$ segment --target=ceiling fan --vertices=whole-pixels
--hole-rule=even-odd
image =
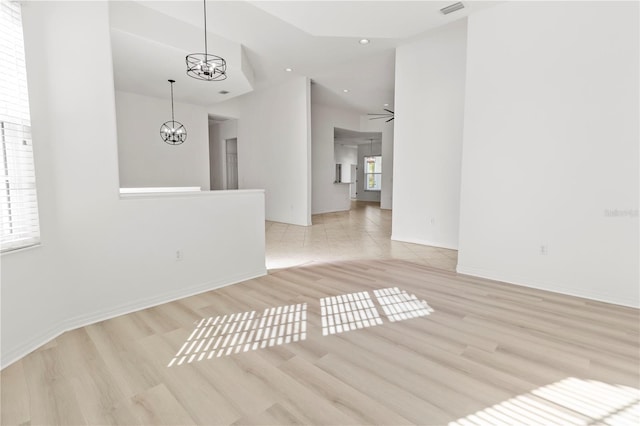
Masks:
[[[394,120],[394,111],[385,108],[383,109],[388,112],[384,113],[369,113],[366,115],[372,116],[376,116],[374,117],[370,117],[369,120],[382,119],[387,118],[386,122],[390,122],[390,121]]]

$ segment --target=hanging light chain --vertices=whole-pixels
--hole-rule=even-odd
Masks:
[[[207,19],[206,4],[206,0],[203,0],[204,6],[204,31],[205,51],[205,57],[206,57],[208,53],[207,38]]]
[[[226,71],[226,61],[222,57],[208,53],[208,38],[207,13],[206,0],[203,0],[204,24],[204,53],[194,53],[187,55],[185,59],[187,67],[187,75],[200,80],[211,81],[219,81],[227,78]]]
[[[172,122],[175,122],[174,113],[174,103],[173,86],[174,82],[173,80],[169,80],[171,84],[171,100],[172,118]]]

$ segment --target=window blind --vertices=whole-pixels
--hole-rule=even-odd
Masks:
[[[1,143],[0,182],[0,246],[2,252],[10,251],[39,243],[40,236],[30,118],[20,3],[16,1],[1,0],[0,5],[0,138]]]

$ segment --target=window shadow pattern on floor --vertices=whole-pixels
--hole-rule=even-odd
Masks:
[[[424,300],[420,301],[415,295],[410,295],[406,291],[395,288],[387,288],[373,291],[386,316],[391,322],[400,321],[429,315],[434,311]]]
[[[169,367],[261,349],[303,341],[307,339],[307,303],[266,308],[261,315],[254,311],[249,311],[200,319],[193,331],[169,363]],[[327,297],[319,299],[321,315],[322,335],[326,336],[381,325],[383,321],[369,291],[358,292]],[[396,287],[373,290],[377,301],[390,322],[401,321],[426,316],[434,312],[426,302]]]
[[[323,336],[340,333],[383,324],[382,320],[368,292],[363,292],[353,293],[335,296],[327,297],[320,299],[321,311],[322,332]]]
[[[170,362],[168,367],[205,359],[217,358],[234,354],[306,340],[307,303],[289,305],[267,308],[259,315],[254,311],[250,311],[202,319]]]

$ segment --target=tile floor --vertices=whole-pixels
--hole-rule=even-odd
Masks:
[[[378,203],[353,201],[351,211],[313,215],[312,220],[313,226],[306,227],[273,222],[266,222],[266,262],[268,270],[275,270],[314,262],[318,263],[359,259],[400,259],[440,269],[454,271],[457,263],[457,251],[453,250],[394,241],[390,240],[391,232],[391,210],[380,210]]]

